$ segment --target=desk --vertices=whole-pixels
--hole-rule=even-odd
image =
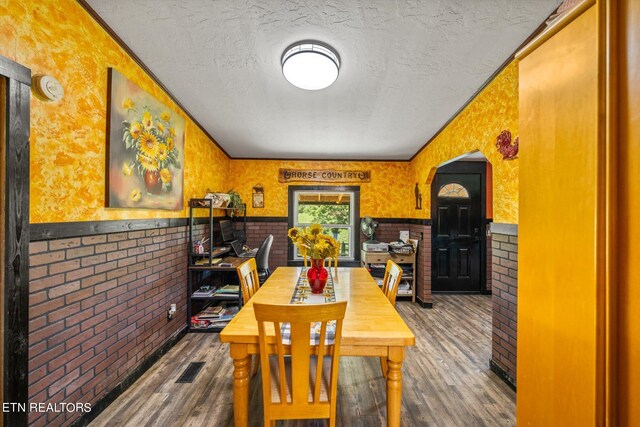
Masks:
[[[402,388],[402,365],[406,346],[412,346],[416,343],[414,335],[381,291],[365,268],[339,268],[337,281],[334,277],[334,285],[336,300],[347,300],[348,304],[343,325],[341,351],[341,356],[355,356],[388,357],[387,396],[387,426],[399,426]],[[252,354],[259,354],[258,331],[253,309],[253,302],[277,304],[289,304],[301,268],[289,267],[280,267],[274,272],[260,289],[223,330],[220,334],[220,340],[230,344],[230,354],[233,359],[234,369],[234,414],[235,426],[248,426],[249,374]]]

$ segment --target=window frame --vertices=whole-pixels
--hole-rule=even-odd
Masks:
[[[310,192],[314,193],[323,192],[333,193],[346,192],[352,193],[350,215],[351,225],[333,224],[322,224],[325,226],[335,228],[351,228],[351,244],[349,248],[349,257],[343,256],[339,257],[340,261],[351,262],[356,262],[360,260],[360,235],[359,231],[360,215],[360,186],[314,186],[292,185],[288,187],[288,228],[294,227],[297,219],[297,194],[301,192]],[[288,239],[288,263],[294,265],[302,262],[302,257],[298,257],[294,249],[294,245]]]

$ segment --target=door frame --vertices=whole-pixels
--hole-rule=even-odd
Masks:
[[[29,186],[30,156],[29,147],[30,125],[30,98],[31,70],[0,55],[0,76],[5,82],[4,113],[4,154],[0,160],[3,164],[2,170],[4,183],[4,247],[3,256],[4,280],[2,320],[3,340],[2,344],[3,360],[2,394],[3,401],[27,405],[28,397],[28,346],[29,272],[29,244],[30,240],[29,219]],[[3,413],[2,421],[4,425],[27,425],[28,411],[19,410]]]
[[[491,291],[487,289],[487,249],[486,251],[487,240],[486,225],[487,227],[486,210],[486,187],[487,161],[468,161],[460,160],[442,166],[437,168],[436,173],[459,174],[480,174],[480,210],[481,214],[480,223],[480,287],[479,292],[482,294],[491,294]],[[435,241],[436,237],[434,223],[435,219],[434,216],[438,210],[439,204],[438,193],[439,189],[436,186],[436,177],[435,175],[431,184],[431,221],[432,225],[431,240],[431,261],[432,265],[431,278],[431,283],[434,283],[436,271],[434,267],[435,251],[436,246]],[[436,292],[440,294],[445,294],[448,292]]]

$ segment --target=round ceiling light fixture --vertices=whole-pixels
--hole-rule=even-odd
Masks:
[[[293,85],[302,89],[309,90],[319,90],[327,87],[334,83],[338,76],[340,65],[340,59],[336,51],[328,45],[317,41],[300,41],[292,45],[285,50],[282,56],[281,62],[284,77]]]

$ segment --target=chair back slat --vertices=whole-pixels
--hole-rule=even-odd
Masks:
[[[391,260],[388,260],[386,265],[384,278],[383,281],[382,291],[391,303],[393,305],[395,304],[399,283],[402,276],[402,270],[400,266]]]
[[[259,282],[256,262],[254,258],[251,258],[236,268],[243,296],[243,303],[246,304],[259,288]]]
[[[323,372],[323,366],[325,349],[325,345],[327,326],[327,322],[322,322],[321,325],[319,341],[317,356],[317,360],[316,373],[315,378],[316,378],[313,396],[313,402],[320,402],[320,394],[321,386],[323,378],[322,374]]]
[[[279,373],[279,385],[280,395],[281,401],[285,401],[287,396],[286,377],[285,372],[284,351],[281,333],[281,325],[278,321],[273,323],[275,332],[277,348],[278,369]],[[262,366],[268,366],[267,364]]]
[[[335,417],[335,411],[330,411],[335,405],[342,325],[347,303],[344,301],[335,303],[294,305],[277,305],[254,303],[253,308],[258,325],[262,370],[265,422],[269,420],[291,418],[282,414],[287,411],[301,418],[328,418]],[[272,374],[269,362],[270,354],[274,354],[274,346],[278,362],[278,388],[280,392],[280,400],[271,395]],[[323,373],[325,369],[323,365],[325,355],[330,355],[331,365],[331,373],[327,383],[324,379]],[[273,324],[275,334],[274,341],[267,337],[265,324]],[[331,338],[328,332],[328,324],[331,320],[336,325],[333,340],[327,343],[327,338]],[[315,323],[319,323],[319,335],[311,334],[312,326],[316,332]],[[290,355],[290,359],[285,359],[285,354]],[[310,386],[312,379],[314,384]]]

